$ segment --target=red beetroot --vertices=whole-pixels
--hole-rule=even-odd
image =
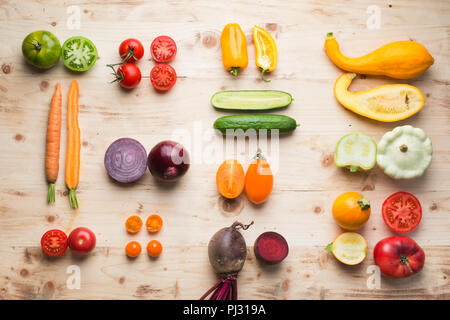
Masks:
[[[236,221],[229,227],[223,228],[216,233],[211,239],[208,246],[208,253],[210,262],[215,271],[223,277],[199,299],[202,300],[212,293],[210,300],[237,300],[237,275],[242,268],[246,259],[247,249],[245,240],[238,229],[247,230],[253,223],[252,221],[248,226]]]
[[[283,236],[278,233],[274,232],[263,232],[256,240],[254,246],[254,252],[256,257],[261,260],[267,263],[271,264],[275,264],[280,262],[285,259],[288,254],[289,250],[287,242]]]

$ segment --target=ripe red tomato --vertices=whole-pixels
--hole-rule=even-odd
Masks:
[[[152,41],[150,48],[152,57],[156,62],[161,63],[166,63],[170,62],[175,58],[177,51],[177,47],[175,41],[171,38],[167,36],[159,36]]]
[[[94,233],[90,229],[82,227],[80,227],[73,230],[70,234],[68,240],[68,244],[71,250],[79,254],[87,254],[95,248],[96,242],[96,238]]]
[[[419,272],[423,267],[425,259],[425,254],[423,250],[415,241],[408,237],[404,236],[392,236],[394,237],[389,237],[382,240],[377,243],[374,249],[374,257],[375,263],[384,275],[396,278],[408,277],[415,273]]]
[[[116,76],[116,80],[112,81],[119,81],[119,84],[123,87],[129,89],[136,87],[140,82],[141,80],[141,73],[139,68],[133,63],[127,63],[123,65],[122,65],[117,69]]]
[[[139,60],[143,57],[144,53],[144,48],[142,44],[139,40],[132,38],[130,38],[125,40],[120,44],[119,49],[119,54],[122,60],[123,61],[133,63]]]
[[[68,246],[68,240],[66,234],[60,230],[55,229],[47,231],[42,237],[41,240],[41,247],[44,253],[49,256],[58,256],[64,253]]]
[[[172,88],[175,84],[177,79],[177,75],[174,69],[170,65],[166,64],[156,64],[152,69],[150,73],[150,79],[152,84],[155,89],[162,91],[166,91]]]
[[[412,194],[405,192],[397,192],[388,197],[384,202],[382,206],[382,216],[387,226],[394,232],[403,233],[409,232],[415,229],[421,221],[422,213],[422,209],[419,200]]]

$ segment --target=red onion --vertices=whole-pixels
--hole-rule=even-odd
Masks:
[[[182,145],[173,141],[162,141],[153,147],[148,156],[148,167],[152,175],[164,181],[171,181],[176,180],[185,174],[188,170],[190,161],[189,154],[186,149],[184,149]]]
[[[145,148],[137,141],[131,138],[122,138],[115,141],[110,145],[105,154],[104,163],[106,169],[111,178],[122,183],[130,183],[138,180],[146,172],[146,160],[147,156]]]

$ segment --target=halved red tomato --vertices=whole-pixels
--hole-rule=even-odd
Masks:
[[[159,36],[155,38],[151,44],[150,49],[152,57],[156,62],[161,63],[166,63],[170,62],[175,58],[177,51],[177,47],[175,41],[171,38],[167,36]]]
[[[64,253],[68,246],[68,239],[66,234],[60,230],[55,229],[47,231],[42,237],[41,240],[41,247],[45,254],[49,256],[58,256]]]
[[[382,206],[382,216],[387,226],[394,232],[403,233],[409,232],[415,229],[421,221],[422,213],[422,209],[419,200],[413,195],[407,192],[397,192],[388,197],[384,202]]]
[[[165,91],[171,89],[175,84],[177,79],[177,75],[174,69],[170,65],[166,64],[156,64],[152,69],[150,73],[150,79],[152,84],[154,88],[161,91]]]

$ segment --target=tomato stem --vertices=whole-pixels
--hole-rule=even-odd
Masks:
[[[138,60],[135,55],[134,50],[136,48],[133,48],[128,45],[128,51],[125,53],[121,55],[122,63],[128,62],[129,59],[132,58],[136,61]]]
[[[413,273],[413,271],[409,264],[409,258],[406,256],[400,256],[400,263],[406,265],[411,273]]]
[[[362,196],[357,200],[359,201],[357,201],[360,206],[362,210],[365,210],[370,208],[370,201],[366,198]]]
[[[118,73],[114,68],[114,66],[119,65],[121,65],[125,62],[120,62],[122,63],[113,64],[109,64],[106,66],[110,67],[113,71],[113,75],[115,76],[115,79],[109,83],[113,83],[117,81],[120,82],[124,79],[124,75],[122,71],[119,66]]]

